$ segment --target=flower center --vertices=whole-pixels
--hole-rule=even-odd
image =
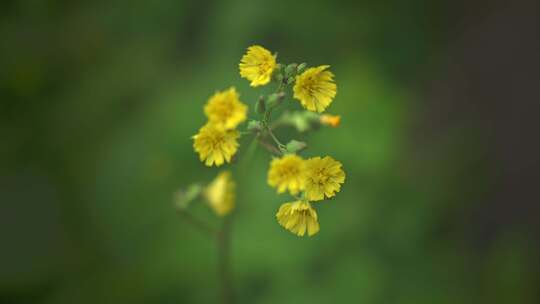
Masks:
[[[265,61],[264,61],[260,64],[259,65],[259,74],[265,74],[271,69],[271,65],[269,61],[267,60]]]
[[[317,169],[315,173],[315,177],[313,179],[316,184],[322,185],[326,183],[329,179],[329,177],[325,169],[323,168],[319,168],[321,169]]]
[[[221,146],[224,141],[224,135],[219,133],[214,133],[213,135],[209,137],[209,140],[211,145],[213,149],[215,149]]]

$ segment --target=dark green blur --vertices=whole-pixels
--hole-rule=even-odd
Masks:
[[[218,303],[215,244],[181,220],[172,207],[173,192],[192,183],[209,181],[223,168],[233,169],[238,186],[238,207],[233,229],[232,262],[236,303],[538,303],[537,252],[524,232],[528,226],[511,226],[491,235],[488,243],[482,237],[483,228],[473,217],[490,210],[480,205],[490,188],[493,168],[483,155],[487,148],[475,139],[483,131],[468,125],[438,133],[434,138],[419,140],[418,122],[428,119],[419,85],[445,58],[447,9],[445,3],[423,0],[399,1],[189,1],[5,1],[0,6],[0,139],[0,221],[0,303],[31,303]],[[336,75],[338,94],[328,113],[342,115],[342,124],[338,129],[326,128],[305,137],[286,131],[278,133],[280,138],[305,140],[309,145],[303,156],[329,155],[342,162],[348,178],[341,192],[333,200],[316,203],[322,231],[313,238],[299,238],[279,227],[274,216],[279,205],[292,199],[286,195],[277,195],[265,182],[270,155],[258,148],[251,159],[243,158],[252,138],[243,137],[236,165],[208,169],[196,158],[190,138],[205,121],[202,106],[215,91],[235,85],[250,108],[250,116],[256,118],[253,108],[260,92],[269,92],[274,87],[252,88],[238,74],[238,63],[247,46],[259,43],[277,54],[279,62],[307,62],[309,66],[328,64]],[[219,222],[205,205],[197,201],[191,208],[193,214],[218,226]],[[298,108],[289,95],[286,104]]]

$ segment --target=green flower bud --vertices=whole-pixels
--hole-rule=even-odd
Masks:
[[[279,92],[281,93],[274,93],[268,96],[268,100],[267,105],[269,109],[273,108],[279,105],[283,100],[285,96],[285,93],[283,92]]]
[[[288,153],[296,153],[306,148],[307,148],[307,144],[304,142],[299,141],[295,140],[291,140],[290,142],[286,144],[286,149]]]
[[[255,105],[255,112],[259,114],[261,114],[265,112],[266,110],[265,102],[264,97],[265,96],[260,96],[258,100]]]
[[[262,124],[260,121],[254,120],[250,120],[252,121],[249,121],[247,126],[247,130],[251,132],[258,132],[262,130],[263,128]]]
[[[307,65],[306,63],[301,63],[301,64],[297,66],[297,73],[299,73],[303,71]]]
[[[174,203],[177,208],[181,209],[185,209],[189,206],[191,202],[197,198],[201,193],[203,187],[199,184],[192,184],[185,190],[180,190],[175,193],[174,199]]]
[[[295,74],[297,68],[297,64],[295,63],[291,64],[289,64],[285,69],[285,76],[288,77],[294,74]]]

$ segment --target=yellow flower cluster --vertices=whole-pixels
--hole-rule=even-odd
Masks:
[[[207,166],[220,166],[226,162],[229,163],[237,151],[239,145],[237,141],[241,134],[235,129],[238,125],[246,120],[247,110],[247,106],[239,100],[239,95],[233,86],[227,90],[222,92],[216,92],[207,102],[204,108],[204,112],[208,120],[207,124],[200,128],[199,132],[192,137],[194,141],[193,148],[199,155],[200,160]]]
[[[305,235],[306,231],[309,236],[316,234],[319,230],[317,212],[309,203],[333,197],[340,189],[345,180],[345,175],[341,163],[330,157],[315,157],[305,160],[295,154],[302,147],[296,142],[292,142],[291,148],[297,147],[280,158],[276,158],[271,161],[267,179],[270,186],[275,187],[278,193],[283,193],[287,191],[298,200],[283,204],[276,215],[279,224],[288,230],[300,236]],[[305,109],[312,112],[322,113],[333,101],[337,93],[337,87],[334,81],[334,74],[328,70],[329,66],[325,65],[305,69],[305,63],[300,65],[294,64],[284,66],[276,63],[276,56],[261,46],[256,45],[248,48],[239,65],[240,75],[250,81],[252,87],[264,85],[275,79],[279,85],[278,90],[284,85],[288,85],[294,82],[293,91],[293,97],[298,100]],[[320,115],[320,124],[336,127],[340,124],[340,116],[328,115]],[[279,141],[275,140],[279,146],[283,147]],[[275,139],[270,129],[270,135]],[[300,192],[301,196],[297,197]]]
[[[299,192],[303,192],[296,202],[286,203],[282,205],[276,215],[278,221],[283,227],[299,236],[303,236],[307,230],[309,237],[319,231],[319,226],[316,210],[311,206],[310,202],[323,200],[326,198],[332,198],[335,194],[341,190],[341,186],[345,181],[345,173],[342,168],[342,164],[331,157],[327,156],[323,158],[319,157],[315,157],[305,160],[298,156],[293,154],[289,154],[277,159],[272,160],[268,173],[268,184],[277,188],[277,193],[282,193],[288,190],[292,196],[296,196]]]
[[[329,71],[328,65],[306,68],[306,63],[285,65],[277,63],[275,55],[258,44],[247,48],[239,63],[240,76],[250,81],[250,86],[255,87],[262,86],[274,81],[278,85],[275,93],[260,97],[255,106],[256,112],[261,115],[261,120],[251,120],[247,128],[263,146],[273,153],[280,156],[271,161],[267,179],[269,185],[276,188],[277,193],[289,192],[296,200],[281,205],[276,215],[279,225],[299,236],[316,234],[320,229],[317,212],[311,203],[334,197],[345,181],[345,174],[341,163],[329,156],[304,159],[296,154],[306,147],[306,143],[293,140],[284,145],[273,133],[273,126],[270,122],[272,110],[282,104],[290,85],[293,96],[307,110],[305,115],[297,116],[296,123],[303,126],[303,131],[310,130],[310,121],[317,121],[321,125],[336,127],[340,125],[340,116],[310,113],[311,112],[322,113],[328,108],[335,98],[337,91],[333,73]],[[239,99],[239,93],[232,87],[224,91],[217,92],[209,98],[203,110],[208,121],[193,137],[193,147],[202,162],[207,166],[220,166],[231,161],[239,148],[238,140],[241,134],[236,128],[246,120],[248,107]],[[224,216],[235,207],[235,184],[229,171],[220,173],[201,193],[217,215]],[[283,115],[281,123],[286,121]]]
[[[333,79],[335,74],[327,70],[330,66],[328,65],[321,65],[321,66],[310,68],[295,77],[295,84],[293,88],[294,93],[293,97],[298,100],[304,108],[310,111],[321,113],[331,104],[337,93],[337,87]],[[276,62],[276,56],[272,55],[270,51],[258,45],[254,45],[247,49],[247,53],[243,56],[239,65],[240,72],[240,76],[252,82],[249,84],[253,87],[269,84],[274,72],[278,66]]]

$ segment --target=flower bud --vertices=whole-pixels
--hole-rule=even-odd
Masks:
[[[264,97],[265,96],[260,96],[258,100],[255,105],[255,109],[256,113],[261,114],[265,112],[266,110],[265,102]]]
[[[297,73],[299,73],[303,71],[307,65],[306,63],[301,63],[301,64],[297,66]]]
[[[267,106],[270,110],[271,109],[279,105],[283,100],[285,96],[285,94],[284,92],[280,92],[278,93],[274,93],[268,96],[268,99]]]
[[[307,148],[307,144],[304,142],[299,141],[295,140],[291,140],[290,142],[286,144],[286,149],[288,153],[296,153],[306,148]]]
[[[326,125],[335,128],[339,126],[341,121],[341,117],[339,115],[335,115],[323,114],[324,115],[320,115],[319,120],[322,125]]]
[[[182,210],[187,208],[193,200],[194,200],[201,194],[202,188],[200,184],[192,184],[188,186],[186,190],[178,190],[175,194],[174,199],[174,203],[177,208],[182,209]]]
[[[251,132],[258,132],[262,130],[263,129],[262,124],[260,121],[254,120],[252,120],[248,122],[247,126],[247,130]]]
[[[297,64],[295,63],[291,64],[289,64],[285,69],[285,76],[288,77],[294,74],[295,74],[297,68]]]

